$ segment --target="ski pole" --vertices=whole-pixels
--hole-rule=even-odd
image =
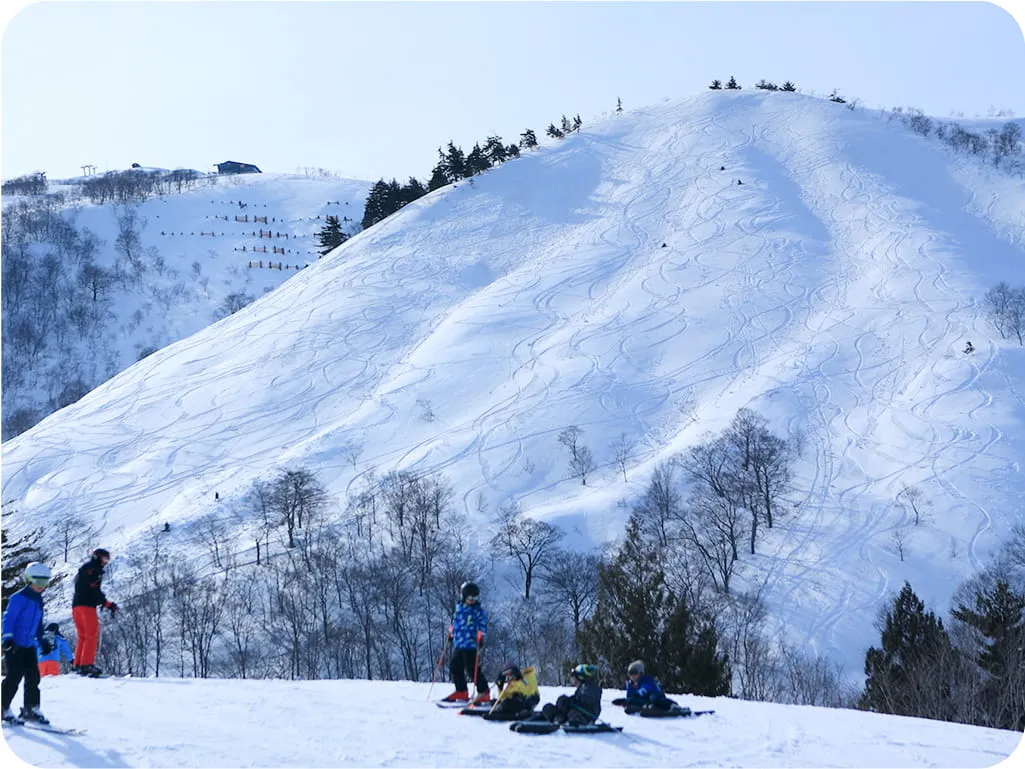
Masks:
[[[427,697],[427,699],[430,699],[434,686],[443,663],[447,650],[450,639],[447,634],[441,648],[441,651],[432,676],[432,680]]]

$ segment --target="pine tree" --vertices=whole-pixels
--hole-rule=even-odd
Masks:
[[[464,174],[468,177],[482,173],[488,170],[491,166],[484,152],[478,142],[466,157]]]
[[[891,609],[886,613],[881,638],[881,648],[871,647],[866,654],[865,666],[866,682],[860,704],[862,708],[885,713],[949,720],[951,706],[948,668],[953,655],[950,641],[941,621],[931,612],[926,612],[924,604],[906,581]]]
[[[325,255],[345,242],[350,236],[342,231],[341,223],[338,217],[333,215],[328,215],[325,220],[325,225],[317,234],[319,250],[320,255]]]
[[[1025,596],[1014,591],[1006,580],[997,577],[990,586],[983,584],[975,588],[974,609],[961,603],[951,612],[954,618],[976,629],[983,638],[976,662],[988,675],[982,691],[982,708],[990,713],[987,725],[1002,729],[1025,730],[1025,661],[1022,651],[1025,646]]]
[[[717,652],[718,641],[712,622],[698,619],[683,599],[676,596],[666,585],[661,556],[655,544],[644,540],[637,517],[631,516],[624,541],[611,561],[599,564],[597,604],[593,615],[582,623],[577,639],[582,658],[596,662],[607,672],[620,676],[631,660],[645,659],[668,691],[682,691],[716,697],[729,692],[731,675],[727,658]]]
[[[445,173],[450,183],[471,175],[466,168],[466,158],[461,148],[456,147],[451,140],[448,145],[448,152],[442,155],[445,163]]]
[[[390,213],[388,204],[389,192],[388,184],[381,178],[372,185],[366,201],[364,215],[361,225],[364,230],[383,219]]]
[[[432,174],[428,181],[427,187],[428,191],[433,191],[445,186],[450,183],[447,171],[447,163],[442,155],[442,158],[435,166],[432,170]]]
[[[428,190],[417,178],[411,176],[406,184],[402,186],[400,193],[400,199],[403,205],[410,203],[427,194]]]
[[[520,143],[520,147],[523,149],[531,149],[537,146],[538,142],[535,132],[533,130],[528,128],[521,134]],[[554,126],[550,126],[550,128],[554,128]]]
[[[726,89],[733,90],[740,90],[741,87],[732,75],[726,85]]]
[[[721,81],[716,78],[709,87],[712,90],[721,90],[722,86]]]
[[[564,137],[564,133],[555,127],[554,123],[550,123],[546,130],[546,134],[550,137],[560,139]]]
[[[519,157],[520,153],[520,148],[516,144],[510,143],[506,148],[506,153],[507,159],[513,159]]]
[[[616,113],[620,115],[623,111],[622,102],[621,103],[621,98],[617,97],[617,104]]]
[[[491,167],[501,164],[508,158],[507,150],[500,136],[494,135],[487,138],[483,151]]]
[[[578,113],[573,119],[572,125],[572,129],[574,132],[578,132],[582,126],[582,120]]]
[[[570,134],[573,130],[573,125],[571,121],[563,114],[561,118],[561,130],[563,134]]]
[[[797,90],[795,85],[791,81],[787,80],[789,81],[785,81],[780,90],[790,92],[794,92]]]

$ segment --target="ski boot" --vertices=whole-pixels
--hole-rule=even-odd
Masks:
[[[22,719],[14,715],[10,708],[4,708],[0,714],[0,719],[4,723],[14,725],[20,725],[24,723]]]
[[[24,721],[29,721],[43,725],[49,725],[50,723],[48,719],[43,715],[38,704],[27,708],[23,707],[20,714],[20,718]]]
[[[467,691],[459,691],[457,690],[441,700],[444,702],[469,702],[469,696]]]

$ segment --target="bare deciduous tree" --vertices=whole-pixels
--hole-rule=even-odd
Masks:
[[[555,551],[557,543],[563,538],[564,532],[546,522],[533,519],[525,516],[514,506],[503,508],[498,521],[499,529],[492,539],[491,544],[496,552],[516,560],[524,577],[524,598],[529,600],[531,588],[535,573]]]
[[[597,466],[590,449],[580,442],[583,432],[580,428],[574,425],[563,430],[558,437],[558,441],[570,451],[570,469],[573,477],[580,477],[583,485],[586,485],[587,476],[595,470]]]
[[[598,569],[601,559],[597,554],[563,550],[554,550],[551,555],[540,567],[540,574],[543,579],[545,595],[552,595],[554,607],[568,607],[575,637],[579,631],[582,623],[593,611],[597,599],[598,583]]]
[[[627,482],[627,466],[632,457],[633,453],[634,444],[628,440],[626,433],[622,433],[610,446],[611,453],[616,464],[623,476],[624,482]]]

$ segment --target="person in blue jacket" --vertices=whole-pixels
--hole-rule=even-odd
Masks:
[[[38,662],[40,677],[60,675],[60,662],[65,661],[69,662],[73,660],[73,651],[67,640],[62,634],[58,623],[50,623],[44,630],[43,640],[37,641]],[[44,651],[42,646],[44,639],[52,646],[48,652]]]
[[[468,679],[475,683],[477,694],[473,701],[474,705],[491,701],[488,679],[479,667],[478,652],[483,645],[487,628],[487,613],[479,603],[480,595],[480,588],[474,582],[466,582],[461,587],[461,601],[455,609],[449,635],[453,648],[449,670],[456,690],[442,701],[449,702],[469,701]]]
[[[626,684],[626,698],[625,709],[627,713],[635,713],[645,709],[669,710],[678,704],[666,696],[661,686],[655,678],[645,673],[645,667],[643,661],[637,660],[629,664],[627,671],[628,677]]]
[[[51,651],[50,643],[43,635],[43,618],[44,614],[42,593],[50,582],[51,574],[49,567],[42,563],[34,562],[27,565],[23,575],[27,585],[11,596],[0,622],[0,648],[3,654],[7,672],[0,685],[2,711],[0,716],[4,722],[16,724],[28,720],[43,724],[49,723],[40,710],[39,673],[36,646],[38,641],[44,653]],[[15,717],[10,708],[23,678],[25,683],[23,695],[23,706],[20,717]]]

